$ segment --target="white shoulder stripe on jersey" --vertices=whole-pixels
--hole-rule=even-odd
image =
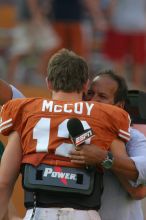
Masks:
[[[119,134],[119,138],[120,136],[121,138],[126,140],[129,141],[130,139],[130,137],[127,137],[121,134]]]
[[[1,132],[7,128],[12,126],[14,124],[11,123],[7,125],[2,127],[1,129],[0,127],[0,132]]]
[[[1,127],[6,124],[12,121],[12,117],[11,119],[5,121],[1,123],[0,122],[0,127]]]
[[[130,136],[130,133],[125,131],[121,129],[119,129],[119,132],[126,135]]]

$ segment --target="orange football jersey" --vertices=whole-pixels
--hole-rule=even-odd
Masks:
[[[128,141],[130,137],[129,132],[129,115],[122,109],[114,106],[90,101],[91,102],[83,101],[57,101],[41,98],[27,98],[25,99],[18,99],[7,102],[3,107],[1,111],[1,119],[0,130],[3,135],[9,135],[12,131],[16,131],[19,133],[21,140],[23,152],[23,158],[22,163],[28,163],[36,165],[42,163],[46,163],[52,165],[74,166],[69,159],[69,153],[74,147],[70,139],[67,127],[67,121],[71,118],[78,118],[82,122],[84,129],[90,128],[91,127],[95,135],[94,137],[87,140],[87,144],[93,143],[108,151],[113,140],[119,137],[126,141]]]

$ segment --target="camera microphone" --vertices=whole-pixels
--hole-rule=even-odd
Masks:
[[[94,136],[93,132],[91,128],[87,129],[84,129],[82,122],[77,118],[72,118],[68,120],[67,125],[68,130],[72,141],[75,146],[76,147],[80,145],[85,143],[85,141]]]

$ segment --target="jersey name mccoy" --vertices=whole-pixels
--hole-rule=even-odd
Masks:
[[[73,117],[80,119],[83,125],[84,129],[92,128],[95,135],[92,139],[88,139],[86,143],[88,144],[93,143],[108,151],[113,140],[117,138],[121,138],[125,141],[128,141],[130,137],[129,132],[129,116],[125,111],[115,106],[93,102],[79,101],[81,102],[63,101],[56,101],[40,98],[27,98],[23,99],[11,100],[4,105],[1,112],[1,119],[0,130],[2,134],[7,136],[13,131],[17,131],[20,136],[22,145],[23,155],[22,163],[30,163],[34,165],[37,165],[41,163],[46,163],[50,165],[74,166],[69,159],[69,153],[74,147],[70,139],[67,124],[68,120]]]
[[[74,113],[78,115],[82,115],[83,113],[87,115],[88,116],[92,115],[91,114],[91,111],[94,105],[95,104],[91,103],[85,102],[85,106],[83,103],[84,102],[69,103],[65,103],[61,105],[59,104],[54,103],[54,101],[50,101],[44,100],[42,106],[42,110],[43,112],[47,111],[57,113],[62,112],[67,113],[69,114]]]

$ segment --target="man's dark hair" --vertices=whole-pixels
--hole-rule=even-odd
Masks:
[[[85,60],[84,59],[73,52],[66,49],[62,49],[53,55],[48,64],[48,80],[51,82],[52,88],[54,91],[73,92],[77,91],[78,92],[82,91],[83,87],[83,86],[87,81],[89,76],[88,75],[88,66]]]
[[[99,76],[107,76],[116,82],[118,86],[117,90],[114,97],[114,104],[116,104],[118,102],[122,101],[126,102],[127,100],[128,92],[128,88],[126,82],[124,78],[118,75],[112,70],[104,70],[100,72],[99,72],[96,77]]]

